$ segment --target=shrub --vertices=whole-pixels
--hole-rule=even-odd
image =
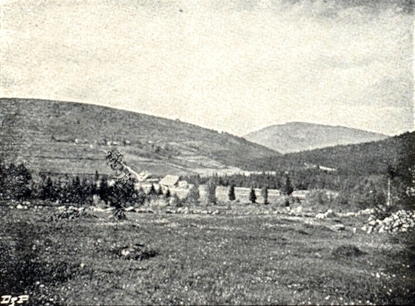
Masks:
[[[116,206],[112,212],[112,216],[115,220],[120,221],[126,220],[127,219],[126,217],[125,210],[122,206],[118,206],[117,208]]]
[[[164,195],[165,198],[168,199],[171,197],[171,193],[169,188],[168,187]],[[161,188],[160,189],[161,191]]]
[[[335,249],[332,253],[333,256],[338,257],[356,257],[361,256],[366,254],[366,253],[362,251],[357,247],[353,245],[342,245]]]
[[[182,207],[183,205],[182,201],[180,201],[179,196],[178,198],[177,194],[174,194],[171,198],[170,196],[170,200],[169,202],[170,206],[175,207]]]
[[[186,202],[193,205],[197,205],[199,202],[200,197],[199,186],[195,185],[193,185],[189,191],[189,192],[186,198]]]

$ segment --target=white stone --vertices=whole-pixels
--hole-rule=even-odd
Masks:
[[[296,213],[301,213],[303,209],[303,207],[301,206],[296,207],[294,210]]]
[[[346,229],[344,228],[346,227],[342,224],[336,224],[332,226],[333,229],[338,231]]]

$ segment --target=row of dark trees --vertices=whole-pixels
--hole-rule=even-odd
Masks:
[[[261,195],[263,198],[263,204],[269,204],[268,199],[268,188],[267,186],[263,186],[261,190]],[[235,192],[235,185],[232,184],[229,188],[228,197],[230,201],[234,201],[236,199]],[[256,203],[257,198],[255,190],[253,187],[251,187],[249,195],[249,201],[252,203]],[[292,192],[291,190],[290,195]]]
[[[203,184],[219,186],[229,186],[233,188],[237,187],[252,188],[258,188],[277,189],[282,190],[284,194],[290,195],[294,191],[294,187],[290,176],[284,173],[279,176],[264,173],[262,174],[258,174],[247,176],[241,174],[237,174],[230,176],[222,176],[214,175],[211,177],[201,177],[200,175],[184,176],[183,175],[181,179],[185,180],[190,183],[196,185]]]
[[[199,175],[195,175],[183,176],[182,179],[194,184],[205,184],[209,181],[213,181],[217,186],[230,186],[250,188],[262,188],[264,185],[271,189],[277,189],[282,190],[287,188],[287,180],[289,180],[288,185],[297,190],[324,189],[338,190],[341,189],[341,178],[335,173],[330,173],[315,169],[305,169],[300,171],[290,171],[288,174],[287,171],[280,171],[275,174],[272,174],[265,172],[258,174],[252,174],[248,175],[240,174],[226,175],[222,176],[214,175],[211,177],[202,177]]]
[[[348,174],[336,172],[325,172],[319,169],[301,169],[288,171],[280,171],[275,174],[266,173],[246,175],[240,174],[221,176],[215,175],[211,178],[203,177],[196,175],[182,177],[190,183],[204,183],[209,180],[214,182],[218,185],[227,186],[251,188],[264,188],[277,189],[286,195],[291,195],[294,190],[332,190],[338,192],[339,196],[335,201],[332,199],[322,199],[321,202],[332,201],[335,205],[348,206],[355,206],[361,208],[371,207],[387,204],[389,196],[393,206],[397,204],[401,207],[413,208],[415,193],[415,170],[413,176],[406,179],[396,168],[389,165],[382,174],[372,175],[357,175],[350,173]],[[392,186],[388,191],[388,185]],[[234,197],[230,194],[229,199]]]

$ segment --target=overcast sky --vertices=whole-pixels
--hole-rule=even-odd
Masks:
[[[358,128],[392,135],[414,129],[413,72],[413,14],[407,1],[333,0],[322,1],[266,0],[169,1],[143,0],[0,0],[2,4],[1,17],[1,96],[85,102],[116,107],[184,121],[240,135],[271,125],[294,121],[301,121]]]

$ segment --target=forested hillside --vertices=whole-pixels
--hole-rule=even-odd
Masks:
[[[337,169],[340,174],[370,175],[386,173],[387,165],[393,166],[399,169],[401,173],[406,171],[405,169],[415,163],[415,132],[409,132],[380,141],[359,144],[346,145],[288,154],[281,156],[276,156],[269,158],[259,158],[251,161],[250,168],[253,170],[260,169],[268,171],[271,170],[301,169],[305,167],[305,163]]]

